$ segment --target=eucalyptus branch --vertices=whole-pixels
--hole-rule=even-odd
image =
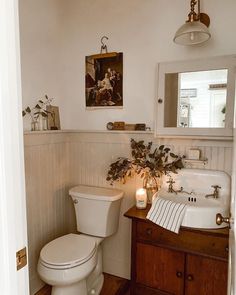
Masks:
[[[171,152],[169,148],[162,145],[157,148],[152,152],[152,141],[145,145],[144,141],[136,141],[133,139],[131,139],[131,159],[122,157],[118,158],[114,163],[110,164],[106,180],[112,184],[116,181],[121,181],[125,183],[127,179],[135,175],[141,175],[141,179],[142,178],[149,176],[156,178],[158,178],[171,172],[176,174],[178,170],[184,167],[183,166],[182,160],[185,156],[180,156],[175,154]]]

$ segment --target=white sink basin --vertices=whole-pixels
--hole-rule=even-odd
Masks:
[[[190,192],[193,191],[191,195],[184,193],[168,193],[168,178],[164,179],[162,187],[158,195],[163,198],[180,203],[188,204],[182,224],[182,226],[193,228],[212,229],[227,227],[227,224],[224,223],[220,225],[216,225],[216,214],[220,213],[224,216],[229,216],[230,192],[230,177],[225,173],[221,171],[217,171],[196,169],[182,169],[178,174],[172,176],[175,182],[172,187],[177,190],[183,187],[184,191]],[[213,193],[214,189],[210,186],[218,184],[221,188],[219,191],[219,198],[216,199],[212,198],[206,198],[205,195]]]

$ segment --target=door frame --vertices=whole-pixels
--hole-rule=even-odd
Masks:
[[[235,105],[234,114],[234,118],[233,139],[233,156],[232,167],[231,190],[231,194],[230,215],[230,221],[229,242],[229,254],[228,275],[228,295],[235,295],[236,291],[236,225],[235,221],[236,209],[236,107]],[[235,74],[235,79],[236,77],[236,72]]]
[[[20,64],[19,27],[18,0],[0,0],[0,100],[0,259],[1,263],[0,278],[1,294],[10,295],[29,295],[28,265],[18,271],[16,267],[16,252],[21,249],[27,246],[27,232],[26,211],[25,184],[23,142],[23,128],[21,112],[22,106]]]

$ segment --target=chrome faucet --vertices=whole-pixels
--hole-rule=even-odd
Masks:
[[[211,197],[215,199],[219,198],[219,189],[221,189],[221,187],[217,185],[213,185],[210,187],[214,188],[214,190],[212,194],[209,194],[205,195],[205,198],[210,198]]]

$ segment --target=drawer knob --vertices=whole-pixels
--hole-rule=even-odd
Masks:
[[[164,102],[163,101],[160,97],[158,100],[159,105],[160,104]]]
[[[187,280],[189,281],[193,281],[194,279],[193,275],[189,274],[188,276],[187,274]]]
[[[177,270],[176,275],[178,278],[182,278],[183,275],[182,272],[178,271]]]
[[[227,252],[229,252],[229,247],[227,245],[225,248],[226,253]]]
[[[152,229],[151,228],[147,228],[146,230],[146,234],[150,236],[151,234],[152,236]]]

